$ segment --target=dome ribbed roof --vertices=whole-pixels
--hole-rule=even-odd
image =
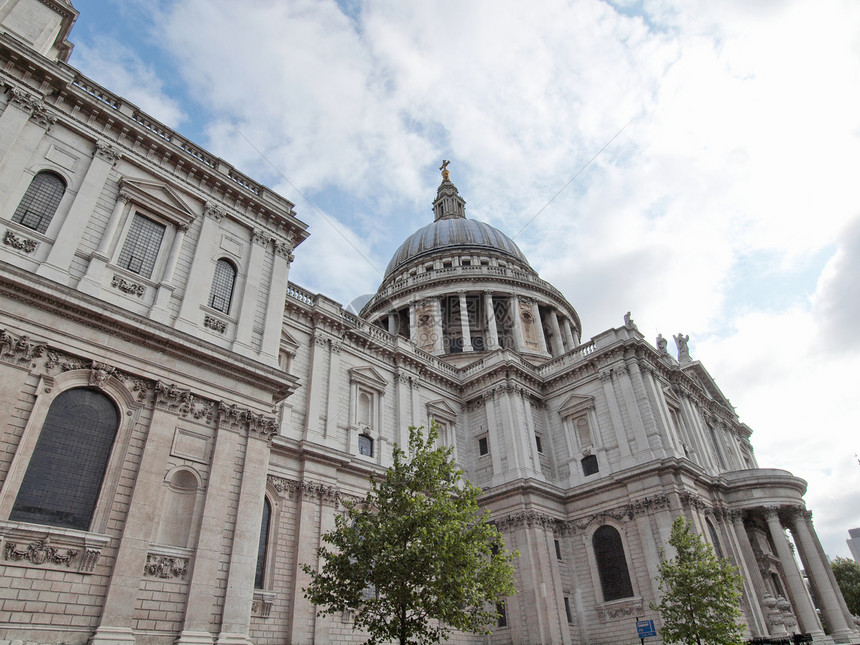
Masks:
[[[439,219],[410,235],[397,250],[389,263],[385,273],[386,279],[400,268],[415,259],[443,249],[485,249],[506,254],[528,266],[528,261],[517,245],[505,234],[486,223],[461,217]]]

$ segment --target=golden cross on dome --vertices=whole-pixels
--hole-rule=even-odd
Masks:
[[[442,172],[443,181],[449,181],[449,172],[447,168],[451,161],[447,160],[443,160],[442,164],[439,168]]]

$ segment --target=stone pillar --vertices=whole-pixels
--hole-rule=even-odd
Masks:
[[[568,346],[567,349],[569,351],[575,348],[577,344],[574,337],[571,326],[570,320],[567,318],[563,318],[562,323],[562,328],[566,342]]]
[[[96,145],[96,149],[78,192],[56,236],[56,240],[42,265],[38,267],[37,274],[62,284],[68,284],[70,267],[80,240],[89,222],[98,199],[101,195],[112,167],[120,157],[120,153],[107,143],[99,141]]]
[[[226,592],[220,633],[217,640],[218,645],[250,645],[249,631],[262,515],[265,495],[269,453],[268,435],[255,432],[252,426],[247,442],[233,536]]]
[[[810,633],[823,635],[815,610],[805,586],[800,572],[795,561],[778,516],[779,507],[771,506],[763,508],[768,527],[785,575],[791,602],[797,616],[801,630]]]
[[[553,356],[556,357],[560,356],[565,353],[562,335],[558,319],[558,315],[556,311],[550,311],[549,320],[552,333],[551,342]]]
[[[412,343],[417,343],[417,320],[416,303],[414,300],[410,300],[409,305],[409,338]]]
[[[819,556],[819,552],[816,544],[817,539],[807,523],[807,512],[801,508],[793,508],[789,516],[789,525],[809,580],[815,590],[820,603],[824,619],[836,643],[853,641],[858,635],[847,622],[840,603],[838,587],[835,588],[825,568],[830,568],[829,563],[825,563]]]
[[[5,208],[7,201],[22,178],[25,169],[39,143],[57,118],[47,112],[39,97],[13,87],[10,100],[0,117],[0,150],[3,154],[0,158],[0,205],[5,213],[13,209]]]
[[[631,465],[632,461],[632,455],[623,420],[615,393],[612,381],[612,373],[608,370],[600,373],[600,377],[612,424],[613,429],[618,447],[622,468]]]
[[[338,380],[343,374],[340,368],[340,360],[342,348],[342,343],[338,340],[332,338],[329,349],[329,365],[327,383],[327,403],[325,427],[325,437],[332,437],[337,436],[338,414],[344,411],[340,408],[338,394],[341,390],[338,386]]]
[[[232,350],[240,354],[254,358],[256,353],[253,348],[253,331],[258,303],[262,286],[261,281],[265,280],[265,276],[261,275],[271,239],[263,229],[254,229],[251,236],[250,254],[246,271],[244,288],[241,295],[241,303],[233,303],[234,316],[237,320],[236,334]],[[239,287],[237,274],[237,283],[234,288]]]
[[[133,618],[153,529],[158,524],[159,502],[161,498],[165,473],[165,463],[173,442],[176,417],[165,409],[166,403],[158,396],[143,450],[123,532],[119,544],[111,578],[106,595],[99,625],[89,642],[94,645],[114,645],[118,643],[134,643]]]
[[[214,267],[210,262],[213,251],[216,247],[217,236],[220,229],[220,223],[226,212],[208,202],[204,208],[204,216],[197,242],[191,269],[185,289],[183,299],[175,326],[179,330],[197,336],[202,325],[200,313],[200,307],[210,290]]]
[[[207,485],[199,536],[190,576],[187,605],[181,634],[176,641],[176,645],[212,645],[213,611],[217,599],[224,596],[225,592],[218,584],[226,577],[221,571],[229,556],[222,553],[222,543],[224,528],[230,521],[231,506],[236,502],[230,499],[236,473],[235,459],[242,446],[242,439],[238,432],[229,427],[229,420],[223,418],[218,425]],[[258,514],[256,522],[258,532],[261,518]]]
[[[656,457],[651,448],[642,414],[641,400],[637,400],[634,392],[632,380],[634,368],[638,378],[639,374],[635,359],[629,359],[623,367],[613,369],[613,374],[618,376],[616,381],[627,410],[627,417],[631,424],[636,445],[636,453],[647,455],[648,459]]]
[[[486,312],[488,336],[485,342],[485,348],[488,352],[499,348],[499,342],[498,331],[492,297],[492,291],[484,290],[484,307]]]
[[[444,343],[445,341],[442,322],[441,299],[438,297],[432,299],[433,305],[433,328],[435,337],[434,352],[437,355],[443,355],[445,352],[445,348]]]
[[[748,600],[752,623],[749,627],[754,628],[758,631],[751,631],[753,636],[761,636],[770,634],[767,620],[761,605],[763,599],[767,592],[758,564],[743,521],[742,511],[731,511],[731,516],[735,537],[740,549],[741,557],[739,563],[743,575],[744,593]]]
[[[387,329],[388,333],[396,336],[398,334],[399,322],[399,315],[397,311],[392,311],[387,314]]]
[[[486,411],[487,431],[491,461],[493,472],[492,485],[500,484],[504,481],[501,458],[502,454],[507,454],[507,448],[503,434],[500,432],[496,424],[496,394],[495,390],[491,389],[484,393],[483,398]]]
[[[532,311],[535,323],[539,347],[539,351],[543,354],[547,355],[549,354],[546,343],[546,339],[544,334],[543,325],[538,302],[536,300],[532,300]]]
[[[293,247],[290,243],[276,240],[274,244],[274,264],[268,292],[266,314],[260,354],[261,359],[268,362],[273,366],[277,366],[280,347],[284,313],[284,307],[289,275],[290,265],[294,258],[292,253]]]
[[[303,440],[318,440],[321,434],[320,429],[320,421],[321,405],[325,383],[324,357],[326,350],[327,338],[316,329],[311,339],[311,348],[310,357],[311,367],[309,388],[306,401],[306,412],[303,433]],[[344,448],[349,449],[349,445]]]
[[[461,289],[458,293],[460,313],[460,318],[463,341],[463,352],[472,352],[473,348],[471,342],[471,334],[467,309],[466,292]]]
[[[513,328],[515,347],[515,351],[522,352],[525,347],[519,303],[519,297],[513,293],[509,301],[511,318],[513,324]]]
[[[167,324],[171,316],[169,309],[169,301],[175,289],[172,281],[175,270],[188,227],[187,225],[179,225],[177,229],[165,269],[156,293],[153,305],[150,311],[150,316],[155,320]]]
[[[92,255],[85,274],[78,285],[78,289],[86,293],[97,296],[101,290],[103,274],[110,257],[110,248],[115,236],[123,212],[130,199],[129,194],[121,190],[113,209],[109,220],[103,233],[97,249]]]

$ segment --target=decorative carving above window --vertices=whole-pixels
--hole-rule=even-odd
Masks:
[[[176,578],[184,580],[187,574],[189,562],[189,557],[164,555],[149,553],[147,556],[147,561],[144,567],[144,576],[155,577],[163,579],[169,579]]]

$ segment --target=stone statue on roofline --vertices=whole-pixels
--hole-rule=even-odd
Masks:
[[[688,346],[689,335],[684,336],[680,331],[677,335],[673,336],[678,350],[678,359],[679,363],[684,363],[691,362],[691,359]]]
[[[668,344],[667,340],[661,335],[663,334],[658,334],[656,341],[656,345],[658,350],[661,354],[668,354],[667,346]]]

